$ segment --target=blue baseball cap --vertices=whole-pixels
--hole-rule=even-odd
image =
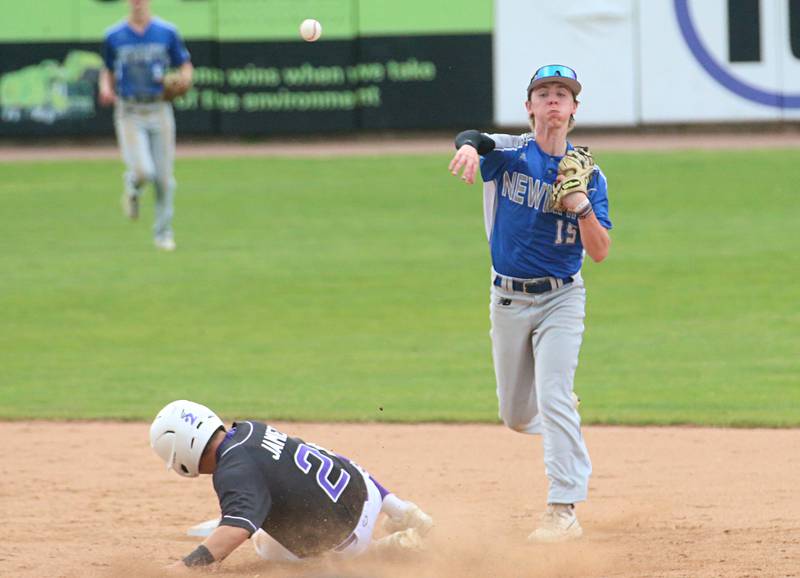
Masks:
[[[573,93],[576,97],[580,93],[582,88],[577,79],[577,74],[574,69],[563,65],[554,64],[540,67],[534,74],[529,84],[527,91],[528,97],[530,97],[530,93],[539,85],[552,82],[559,82],[567,86]]]

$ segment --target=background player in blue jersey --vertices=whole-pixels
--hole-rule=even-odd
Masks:
[[[175,182],[173,171],[175,151],[175,122],[171,103],[163,99],[165,77],[170,69],[178,68],[178,81],[186,89],[191,83],[193,70],[189,54],[176,28],[171,24],[151,15],[150,0],[129,0],[129,18],[113,26],[106,32],[102,50],[105,66],[101,71],[99,83],[99,100],[103,104],[115,103],[114,121],[117,138],[127,170],[124,175],[123,210],[130,219],[137,219],[139,214],[139,202],[143,187],[152,181],[156,192],[154,239],[157,248],[171,252],[176,247],[172,228]]]
[[[433,520],[412,503],[402,500],[388,491],[356,464],[315,444],[291,437],[267,424],[254,421],[238,421],[227,431],[219,417],[206,406],[180,399],[165,406],[151,424],[150,444],[169,467],[186,478],[213,473],[213,484],[219,500],[221,517],[218,525],[203,543],[185,558],[170,568],[178,570],[220,562],[251,536],[257,554],[263,559],[275,561],[295,561],[327,553],[348,558],[363,553],[371,546],[375,549],[419,549],[422,537],[433,527]],[[382,511],[388,516],[383,525],[390,535],[374,542],[372,537],[377,519]]]
[[[450,165],[450,171],[471,185],[479,166],[483,180],[486,233],[489,239],[493,269],[491,283],[491,333],[500,417],[509,428],[522,433],[543,435],[545,471],[549,482],[547,507],[536,530],[528,538],[549,543],[580,537],[583,531],[574,513],[574,503],[586,500],[591,463],[581,432],[573,384],[584,327],[585,290],[580,271],[585,250],[596,263],[606,258],[610,246],[607,183],[602,171],[596,165],[585,192],[565,196],[563,210],[558,209],[552,197],[560,160],[573,148],[566,138],[574,123],[581,86],[573,69],[552,64],[538,69],[529,83],[525,105],[533,132],[521,135],[485,134],[475,130],[461,132],[456,139],[457,152]]]

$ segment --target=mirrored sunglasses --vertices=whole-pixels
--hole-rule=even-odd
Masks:
[[[577,80],[577,74],[572,68],[562,65],[547,65],[539,68],[535,73],[532,79],[532,81],[542,78],[557,77],[562,77],[578,81]]]

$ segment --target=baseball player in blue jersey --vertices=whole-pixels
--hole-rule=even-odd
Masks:
[[[176,28],[171,24],[151,15],[150,0],[129,0],[130,11],[128,19],[113,26],[106,32],[102,50],[105,66],[101,71],[99,83],[99,100],[104,105],[115,104],[114,118],[116,135],[127,170],[124,175],[123,209],[128,218],[138,219],[140,198],[145,184],[153,183],[156,195],[154,233],[155,244],[158,249],[171,251],[176,248],[172,225],[174,206],[175,180],[173,174],[175,150],[175,122],[171,103],[164,99],[164,82],[170,69],[178,68],[177,81],[180,92],[185,91],[191,83],[193,70],[189,54]]]
[[[460,133],[456,139],[457,152],[448,168],[470,185],[479,167],[484,184],[484,212],[492,262],[490,318],[500,417],[509,428],[522,433],[543,435],[545,469],[549,484],[546,509],[536,530],[528,538],[533,541],[556,542],[580,537],[583,532],[574,512],[574,504],[586,500],[591,463],[581,432],[573,383],[584,329],[585,289],[580,272],[585,251],[597,263],[606,258],[611,240],[606,178],[585,149],[567,142],[567,135],[573,126],[581,87],[574,70],[561,64],[538,68],[528,86],[525,104],[533,132],[521,135],[487,134],[472,130]]]
[[[178,400],[167,405],[158,414],[150,427],[150,444],[170,469],[185,477],[195,477],[199,474],[213,474],[213,487],[219,499],[221,517],[212,533],[190,554],[170,567],[174,572],[219,563],[250,537],[258,556],[269,561],[291,562],[326,554],[341,557],[353,557],[368,550],[417,550],[433,525],[432,519],[414,504],[401,499],[387,490],[363,469],[348,459],[315,444],[288,435],[265,423],[254,421],[237,421],[228,431],[219,417],[207,407],[190,401]],[[376,521],[381,513],[387,514],[382,527],[390,534],[378,540],[372,539]]]

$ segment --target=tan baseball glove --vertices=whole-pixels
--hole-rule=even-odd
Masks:
[[[171,101],[187,93],[191,86],[190,83],[184,81],[183,77],[178,73],[172,72],[165,75],[163,81],[164,89],[162,95],[164,101]]]
[[[566,153],[559,163],[558,170],[558,175],[564,177],[554,186],[552,207],[556,210],[564,210],[563,201],[567,196],[578,193],[584,193],[588,198],[588,185],[594,171],[594,161],[588,147],[578,146]]]

